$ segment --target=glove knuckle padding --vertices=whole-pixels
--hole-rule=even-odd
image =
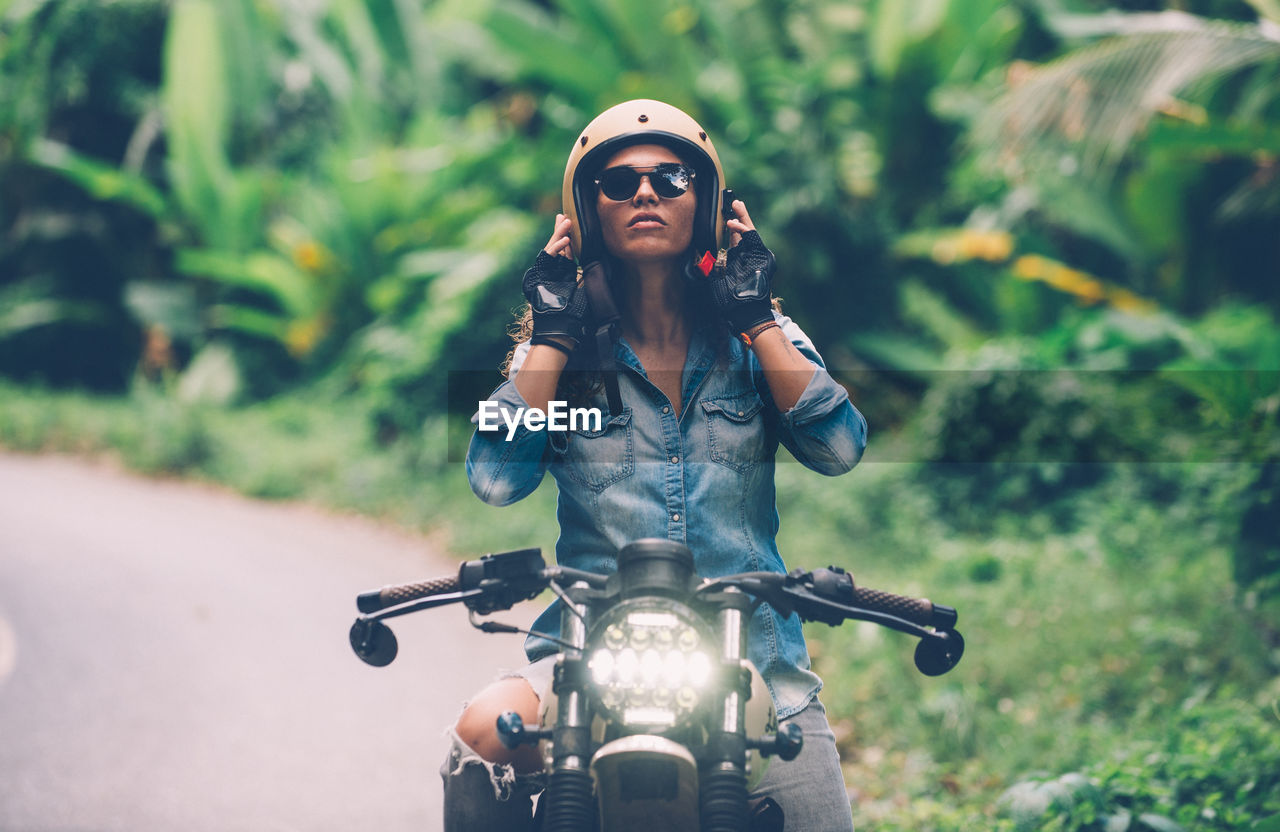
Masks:
[[[532,267],[524,273],[522,289],[533,313],[534,335],[566,335],[575,339],[580,337],[582,324],[587,308],[586,294],[576,282],[577,271],[573,261],[565,257],[549,254],[544,250],[540,251]]]
[[[743,234],[739,243],[729,250],[729,261],[732,266],[745,271],[762,270],[772,270],[774,259],[772,253],[764,244],[758,232],[753,230]]]
[[[762,270],[757,270],[735,284],[734,291],[735,297],[744,300],[751,300],[767,298],[770,291],[770,284],[767,274]]]
[[[713,298],[723,314],[732,326],[742,328],[772,317],[770,303],[771,283],[776,264],[775,256],[763,243],[758,232],[752,230],[743,234],[738,244],[729,250],[724,268],[712,282]]]
[[[523,282],[523,288],[526,293],[530,291],[532,286],[538,284],[570,282],[575,271],[572,261],[567,258],[556,255],[551,255],[541,249],[532,267],[525,272]]]

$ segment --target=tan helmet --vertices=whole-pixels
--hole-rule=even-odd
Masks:
[[[562,192],[564,212],[573,223],[571,237],[574,252],[581,264],[597,260],[603,252],[595,208],[596,192],[595,177],[603,163],[616,151],[630,145],[652,143],[668,147],[694,169],[694,191],[698,200],[693,229],[693,255],[696,260],[708,251],[714,257],[723,246],[725,232],[723,199],[724,175],[717,153],[707,134],[694,119],[678,108],[656,100],[636,99],[613,106],[593,119],[576,141],[567,161]]]

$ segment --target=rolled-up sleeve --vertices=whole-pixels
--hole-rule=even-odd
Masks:
[[[522,421],[511,430],[500,415],[496,416],[497,430],[480,430],[481,412],[477,412],[471,420],[477,426],[470,441],[465,462],[466,473],[473,492],[486,503],[498,506],[508,505],[527,496],[537,488],[546,473],[548,443],[547,432],[527,429]],[[492,415],[505,413],[512,418],[528,409],[528,405],[515,386],[513,379],[529,349],[527,343],[517,347],[509,373],[509,379],[497,388],[488,399],[494,406],[488,409],[491,425],[495,420]]]
[[[805,333],[786,316],[775,315],[784,332],[801,353],[816,366],[802,395],[793,407],[779,416],[779,440],[797,460],[812,470],[828,476],[835,476],[851,470],[861,459],[867,443],[867,422],[849,399],[847,391],[830,376],[822,359]]]

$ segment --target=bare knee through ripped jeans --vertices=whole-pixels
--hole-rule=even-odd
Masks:
[[[444,785],[444,827],[446,832],[498,828],[520,832],[530,828],[532,823],[532,797],[545,787],[544,772],[518,773],[513,766],[490,762],[484,759],[460,738],[452,724],[445,733],[451,740],[450,750],[440,770]],[[499,678],[525,678],[540,698],[549,684],[554,667],[554,657],[549,657],[511,672],[502,674]]]

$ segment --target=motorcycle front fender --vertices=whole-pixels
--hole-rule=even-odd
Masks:
[[[683,746],[666,738],[650,735],[632,735],[612,741],[599,748],[593,757],[590,769],[595,782],[603,829],[613,832],[654,832],[658,830],[697,830],[699,826],[699,798],[697,765],[691,753]]]

